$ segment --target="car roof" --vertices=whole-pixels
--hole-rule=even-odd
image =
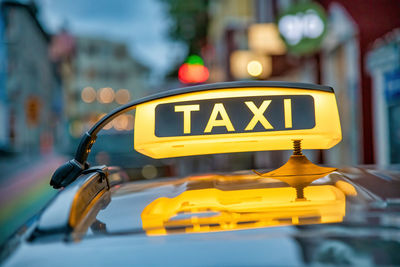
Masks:
[[[361,238],[354,229],[361,229],[365,227],[395,227],[386,218],[395,212],[395,208],[400,198],[400,175],[396,172],[379,172],[373,169],[351,168],[342,168],[319,179],[309,186],[316,189],[324,187],[335,187],[345,195],[346,210],[342,221],[327,223],[285,224],[213,231],[187,232],[176,229],[161,235],[153,235],[144,229],[143,210],[157,199],[171,200],[185,193],[213,189],[223,192],[231,192],[236,190],[249,191],[288,188],[282,181],[258,176],[252,172],[216,173],[191,176],[180,178],[157,179],[150,181],[140,181],[130,182],[125,180],[123,170],[111,169],[108,180],[109,201],[98,200],[98,205],[92,205],[80,223],[72,230],[62,213],[68,205],[64,201],[75,199],[82,185],[92,180],[98,181],[99,174],[83,175],[67,188],[60,191],[58,195],[31,226],[26,229],[21,238],[22,246],[13,247],[12,255],[5,263],[11,265],[17,265],[26,260],[45,265],[58,262],[62,265],[94,263],[125,263],[130,261],[137,264],[150,264],[159,265],[167,261],[172,264],[182,265],[237,264],[278,264],[284,261],[290,265],[301,265],[305,263],[303,256],[305,247],[298,240],[314,238],[328,246],[325,241],[335,238],[348,245],[352,238]],[[367,242],[373,238],[377,242],[392,242],[390,238],[385,240],[387,233],[383,231],[364,232],[362,238]],[[94,248],[100,253],[108,254],[107,258],[92,252]],[[356,194],[344,186],[342,182],[356,190]],[[269,250],[268,258],[261,252]],[[284,257],[278,251],[285,249]],[[152,256],[156,251],[157,257]]]
[[[284,183],[278,180],[266,177],[261,177],[250,171],[231,173],[217,173],[196,175],[180,178],[157,179],[150,181],[123,182],[124,172],[113,169],[110,176],[111,187],[106,191],[110,193],[109,200],[103,201],[99,207],[92,206],[91,209],[97,209],[91,218],[86,218],[87,222],[83,238],[97,234],[90,226],[90,223],[106,225],[107,233],[113,234],[126,233],[147,233],[143,227],[143,212],[149,204],[158,199],[173,199],[186,193],[187,201],[191,201],[188,193],[199,192],[205,196],[212,194],[212,190],[219,192],[227,192],[250,191],[286,188],[295,191]],[[309,187],[317,189],[323,186],[331,186],[339,189],[346,197],[345,202],[347,206],[360,205],[366,209],[371,203],[382,202],[392,202],[400,197],[400,175],[395,172],[379,172],[372,169],[350,168],[343,168],[313,182]],[[61,229],[68,226],[68,216],[72,216],[70,210],[64,206],[71,208],[72,199],[76,200],[76,195],[83,194],[78,190],[89,180],[97,180],[97,174],[92,174],[87,177],[83,176],[62,192],[58,196],[47,208],[42,214],[38,228],[43,232],[50,232],[54,229]],[[351,218],[350,213],[343,218]],[[271,191],[260,192],[271,194]],[[85,197],[82,201],[88,201]],[[344,184],[351,189],[346,188]]]

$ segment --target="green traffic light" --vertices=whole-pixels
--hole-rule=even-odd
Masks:
[[[191,55],[187,58],[186,63],[188,63],[190,65],[203,65],[204,67],[204,62],[202,58],[200,56],[196,55]]]

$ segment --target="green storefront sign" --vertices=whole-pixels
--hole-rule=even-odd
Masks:
[[[291,6],[279,16],[277,24],[278,24],[280,34],[287,46],[288,50],[290,53],[299,55],[310,54],[319,48],[327,30],[326,15],[324,9],[319,4],[312,2],[306,2],[297,4]]]

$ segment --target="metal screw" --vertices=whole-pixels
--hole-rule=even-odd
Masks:
[[[293,146],[294,148],[293,155],[302,155],[301,142],[301,140],[293,140]]]
[[[304,194],[304,187],[298,187],[294,188],[296,189],[296,197],[298,200],[303,199],[305,199]]]

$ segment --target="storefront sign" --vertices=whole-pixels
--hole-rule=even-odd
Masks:
[[[311,2],[295,4],[279,16],[278,25],[281,36],[285,42],[290,53],[301,55],[311,53],[318,49],[326,32],[326,14],[322,7],[318,4]]]

